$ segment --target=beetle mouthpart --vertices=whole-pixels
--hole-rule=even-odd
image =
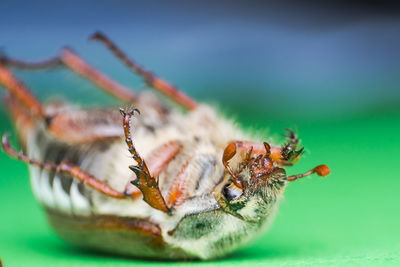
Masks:
[[[315,173],[319,176],[325,177],[326,176],[330,174],[330,169],[327,165],[323,164],[322,164],[303,174],[295,175],[294,175],[287,177],[287,180],[290,182],[297,180],[298,178],[302,178],[310,175],[314,173]]]
[[[224,196],[228,199],[228,201],[239,199],[238,198],[244,194],[243,189],[242,189],[238,187],[233,183],[232,183],[225,185],[223,189],[223,192]]]

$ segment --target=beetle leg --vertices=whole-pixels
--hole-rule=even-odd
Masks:
[[[167,202],[170,207],[177,206],[181,205],[187,198],[188,196],[187,187],[188,181],[187,176],[188,178],[188,173],[189,161],[186,161],[186,162],[178,173],[168,193],[168,197]]]
[[[112,51],[114,55],[122,61],[130,70],[142,77],[149,86],[159,91],[168,97],[184,107],[190,110],[196,109],[197,104],[196,102],[177,88],[149,71],[144,69],[138,64],[132,60],[127,57],[124,52],[120,49],[106,36],[100,32],[96,32],[89,38],[92,40],[96,40],[100,41],[108,47]]]
[[[125,136],[125,140],[127,144],[130,153],[137,164],[137,165],[129,167],[136,175],[136,180],[131,182],[140,189],[143,195],[143,200],[146,202],[152,207],[167,213],[171,212],[170,211],[159,189],[157,180],[152,176],[145,162],[136,150],[133,144],[131,136],[130,121],[131,117],[134,113],[139,111],[136,109],[132,109],[127,112],[126,113],[124,109],[120,109],[121,113],[123,116],[123,127]]]
[[[178,154],[182,147],[180,143],[177,141],[171,141],[167,143],[162,145],[154,150],[146,161],[147,163],[148,168],[152,177],[156,177],[160,174],[162,170],[168,163],[173,158]]]
[[[30,132],[34,127],[36,122],[33,116],[29,114],[25,108],[11,95],[8,93],[4,99],[4,103],[9,114],[10,114],[13,123],[18,133],[18,138],[22,145],[23,149],[25,149],[28,136]]]
[[[66,48],[61,51],[61,55],[48,60],[37,62],[26,62],[14,59],[3,57],[1,61],[6,65],[17,68],[34,70],[41,69],[49,69],[64,66],[70,69],[82,77],[87,79],[106,92],[115,97],[125,102],[137,101],[137,95],[125,87],[94,68],[86,62],[78,55],[70,49]]]
[[[108,138],[114,138],[123,137],[124,133],[120,125],[120,116],[118,111],[110,110],[103,110],[73,110],[66,112],[60,112],[53,116],[49,122],[48,127],[49,132],[53,134],[57,139],[67,143],[73,143],[78,144],[92,142]]]
[[[68,65],[76,71],[86,75],[89,79],[96,80],[98,85],[109,90],[122,99],[131,101],[134,97],[133,93],[121,90],[122,86],[117,84],[88,65],[75,54],[71,51],[65,50],[60,57],[41,62],[31,63],[19,61],[7,58],[1,58],[0,63],[0,85],[3,85],[11,94],[12,99],[9,99],[10,103],[8,105],[11,112],[14,117],[18,114],[22,114],[23,107],[27,109],[34,116],[43,119],[46,123],[50,132],[57,138],[62,141],[69,143],[81,143],[94,141],[105,138],[114,137],[123,137],[123,132],[120,126],[120,117],[118,113],[104,112],[100,110],[88,111],[71,110],[66,113],[51,112],[51,115],[29,91],[22,82],[18,80],[6,66],[6,64],[14,67],[35,69],[56,67],[63,63]],[[128,97],[129,93],[133,97]],[[24,107],[19,106],[19,103]],[[31,114],[26,114],[27,117]]]
[[[135,195],[129,195],[125,193],[118,192],[111,187],[90,174],[84,171],[78,167],[68,162],[62,162],[59,164],[43,162],[30,158],[23,153],[15,151],[9,144],[7,136],[4,134],[1,141],[2,147],[5,152],[12,157],[29,164],[34,165],[40,168],[44,169],[48,171],[55,171],[58,173],[63,173],[68,174],[72,177],[80,181],[98,191],[110,197],[115,198],[121,199],[131,197],[135,197]]]
[[[44,120],[47,124],[49,131],[61,140],[68,142],[83,142],[94,141],[101,138],[108,137],[123,136],[123,132],[120,127],[119,120],[120,118],[117,112],[113,113],[97,111],[69,111],[68,113],[52,114],[47,114],[45,109],[41,104],[17,78],[6,68],[4,64],[0,63],[0,85],[2,85],[12,94],[6,99],[8,108],[15,121],[18,128],[24,123],[33,122],[32,116],[38,117]],[[23,125],[25,131],[19,131],[26,133],[27,125]],[[30,115],[27,111],[30,111]]]
[[[22,82],[21,82],[12,74],[10,70],[7,69],[3,61],[0,61],[0,83],[5,89],[9,91],[12,97],[19,101],[20,104],[24,106],[28,110],[36,117],[43,119],[45,119],[45,112],[43,107],[39,101],[35,98]]]
[[[176,141],[171,141],[165,144],[164,144],[157,148],[151,153],[150,157],[146,160],[149,171],[152,177],[156,177],[160,174],[163,169],[179,152],[181,148],[181,144]],[[131,183],[135,180],[133,179],[126,185],[126,192],[135,192],[141,195],[141,191],[135,186]]]

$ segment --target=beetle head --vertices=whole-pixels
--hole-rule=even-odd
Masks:
[[[226,172],[227,178],[221,187],[221,191],[215,194],[217,200],[220,205],[226,212],[248,221],[257,221],[263,218],[263,214],[268,214],[273,210],[275,204],[282,194],[286,184],[287,178],[285,170],[279,167],[271,158],[270,148],[268,144],[264,143],[265,153],[252,155],[252,147],[245,153],[240,151],[230,158],[230,171]]]
[[[298,142],[297,138],[290,137],[289,145],[284,146],[277,151],[271,152],[271,148],[268,143],[264,142],[263,147],[258,146],[254,154],[252,144],[245,153],[243,149],[236,150],[237,146],[244,148],[247,146],[242,142],[233,142],[227,145],[224,151],[222,160],[226,170],[226,178],[222,184],[214,194],[215,197],[222,209],[240,218],[250,221],[258,221],[267,217],[262,214],[270,214],[282,194],[287,183],[315,173],[321,176],[327,176],[330,172],[329,166],[324,165],[320,165],[303,174],[287,176],[285,170],[279,166],[286,166],[291,165],[298,160],[304,149],[295,150]]]

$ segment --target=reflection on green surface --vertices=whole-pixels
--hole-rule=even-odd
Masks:
[[[400,116],[399,112],[382,110],[344,118],[316,119],[269,117],[255,115],[237,114],[238,119],[247,129],[255,125],[260,130],[267,128],[276,136],[287,126],[297,128],[307,152],[301,161],[287,173],[294,174],[307,170],[318,164],[325,163],[331,167],[332,173],[328,178],[324,179],[317,176],[290,184],[276,220],[269,232],[251,244],[226,258],[214,262],[198,263],[180,263],[184,265],[194,265],[198,264],[215,266],[229,264],[261,266],[322,265],[348,266],[359,265],[363,266],[394,265],[400,261],[400,217],[399,212],[400,196],[398,192],[400,182],[398,169],[400,144],[398,133],[400,129]],[[102,266],[173,265],[177,263],[151,262],[103,255],[85,251],[72,247],[60,240],[51,232],[43,212],[33,197],[29,187],[27,168],[21,163],[10,159],[4,153],[0,153],[0,166],[1,170],[0,189],[1,216],[0,227],[0,254],[6,266]],[[12,128],[4,112],[2,110],[0,131],[3,132]]]

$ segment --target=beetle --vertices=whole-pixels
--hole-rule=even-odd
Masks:
[[[297,162],[303,153],[303,148],[298,148],[299,140],[293,131],[288,130],[285,143],[280,146],[272,145],[240,129],[209,105],[196,102],[174,86],[144,68],[129,58],[104,33],[96,32],[89,38],[102,43],[132,71],[142,77],[147,85],[184,108],[179,108],[166,102],[159,96],[150,92],[135,93],[94,68],[71,49],[66,48],[56,57],[40,62],[26,62],[3,56],[0,61],[0,84],[7,92],[6,105],[16,127],[22,149],[20,153],[9,144],[7,133],[2,136],[2,148],[7,154],[28,164],[33,194],[45,209],[50,223],[58,235],[72,244],[101,251],[144,258],[171,259],[210,259],[223,256],[241,246],[256,235],[263,233],[273,219],[287,183],[314,173],[325,177],[330,171],[326,165],[320,165],[303,174],[288,176],[284,168]],[[120,110],[110,108],[84,109],[61,101],[42,104],[10,70],[16,68],[36,70],[58,67],[65,67],[90,81],[109,94],[134,107]]]

